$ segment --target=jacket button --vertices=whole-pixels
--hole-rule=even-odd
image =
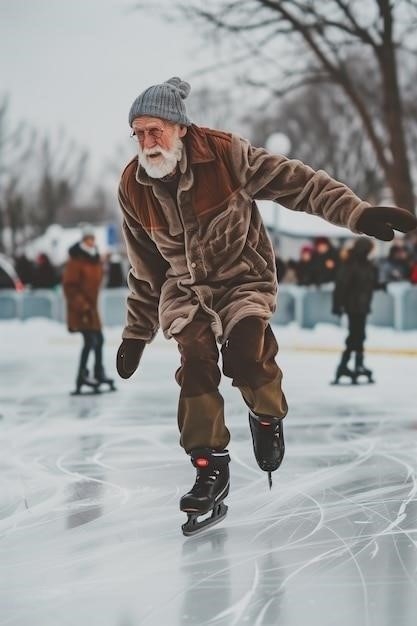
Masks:
[[[191,267],[194,268],[196,267],[196,263],[194,261],[192,264],[191,262]]]

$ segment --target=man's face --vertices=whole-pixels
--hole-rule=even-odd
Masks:
[[[83,244],[90,248],[94,248],[95,246],[95,237],[92,235],[88,235],[83,238]]]
[[[186,127],[185,127],[154,117],[143,116],[134,120],[132,125],[132,129],[138,143],[139,162],[150,177],[157,178],[161,178],[171,173],[175,170],[177,164],[181,157],[183,144],[180,138],[186,134]]]

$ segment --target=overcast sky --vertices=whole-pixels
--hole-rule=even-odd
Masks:
[[[64,126],[68,136],[91,151],[94,169],[99,169],[97,164],[113,156],[116,144],[121,142],[129,133],[127,119],[128,111],[133,100],[146,86],[163,81],[176,74],[187,80],[196,69],[213,63],[213,50],[203,46],[191,26],[166,23],[156,17],[144,16],[143,12],[128,12],[135,0],[0,0],[0,97],[8,93],[10,98],[11,122],[25,120],[39,129],[56,131]],[[198,79],[191,79],[192,87]]]

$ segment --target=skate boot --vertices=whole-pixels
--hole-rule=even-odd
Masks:
[[[98,381],[94,378],[90,377],[89,374],[88,369],[81,369],[78,374],[76,382],[76,389],[70,395],[80,395],[82,392],[82,387],[85,386],[92,390],[95,393],[99,393],[99,385]]]
[[[340,378],[345,377],[349,378],[352,383],[356,385],[356,379],[355,372],[348,368],[348,363],[350,359],[351,353],[349,350],[345,350],[342,355],[342,358],[337,368],[335,378],[332,384],[339,384]]]
[[[183,496],[180,501],[180,510],[186,512],[188,516],[187,522],[182,525],[183,535],[189,536],[199,532],[205,528],[215,525],[225,517],[228,508],[223,502],[229,492],[229,467],[230,457],[227,450],[217,451],[207,448],[199,448],[191,451],[191,461],[197,471],[196,481],[190,491]],[[198,517],[211,512],[211,516],[199,521]]]
[[[249,410],[249,421],[252,438],[255,457],[259,467],[264,471],[268,472],[268,479],[269,487],[272,488],[272,478],[271,473],[277,469],[281,465],[285,451],[285,445],[284,441],[282,419],[280,418],[262,415],[257,415]]]
[[[114,380],[106,376],[105,372],[103,367],[100,368],[96,368],[95,371],[95,378],[100,386],[102,384],[106,384],[109,386],[109,390],[115,392],[116,388],[114,384]]]
[[[356,352],[355,357],[355,367],[354,374],[357,379],[360,376],[364,376],[368,379],[368,383],[374,383],[373,374],[371,370],[365,367],[363,362],[364,360],[364,356],[363,352]]]

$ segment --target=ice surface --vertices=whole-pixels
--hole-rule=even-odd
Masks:
[[[178,444],[176,421],[177,386],[172,376],[178,364],[176,345],[159,337],[146,350],[140,369],[130,381],[117,381],[118,392],[98,396],[70,397],[81,338],[67,334],[64,326],[43,320],[0,323],[0,441],[0,625],[15,626],[273,626],[414,626],[417,613],[417,465],[416,364],[417,334],[369,328],[367,363],[373,368],[377,384],[354,387],[329,386],[346,331],[325,325],[309,332],[292,327],[274,327],[281,347],[279,358],[291,411],[285,421],[287,455],[270,491],[253,458],[246,412],[239,394],[226,378],[222,384],[231,436],[231,488],[228,517],[218,526],[192,538],[183,538],[179,528],[186,517],[178,509],[179,498],[193,483],[193,468]],[[108,371],[111,375],[121,329],[106,329],[105,355]]]

